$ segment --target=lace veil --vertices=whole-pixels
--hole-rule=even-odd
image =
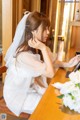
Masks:
[[[23,17],[17,26],[14,38],[13,37],[13,41],[11,45],[7,51],[7,52],[4,59],[6,63],[6,65],[8,68],[10,64],[12,59],[15,55],[16,51],[20,44],[21,45],[22,44],[24,40],[25,30],[26,24],[25,26],[26,22],[28,16],[31,12],[26,13],[28,14],[25,13]]]

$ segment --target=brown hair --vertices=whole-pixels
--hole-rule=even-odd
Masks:
[[[28,44],[28,39],[29,41],[32,37],[33,39],[32,31],[36,30],[42,23],[42,31],[44,31],[48,25],[48,28],[50,26],[50,22],[48,18],[47,19],[46,15],[43,14],[35,11],[36,12],[32,12],[28,17],[26,21],[25,32],[25,39],[23,43],[18,47],[17,52],[18,53],[23,52],[21,51],[26,51],[30,50],[34,53],[35,53],[35,49],[30,47]]]

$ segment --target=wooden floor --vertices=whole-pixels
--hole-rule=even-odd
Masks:
[[[7,115],[7,119],[5,120],[28,120],[25,118],[20,118],[13,116],[7,114],[0,111],[0,116],[2,114],[6,114]],[[3,89],[2,85],[3,87],[1,80],[0,82],[0,97],[1,97],[3,93],[2,94]],[[0,118],[0,120],[1,120],[1,119]]]
[[[9,115],[7,115],[7,119],[5,120],[28,120],[25,118],[20,118]],[[5,114],[1,112],[0,112],[0,114]],[[1,120],[1,119],[0,118],[0,120]],[[2,118],[2,120],[3,120],[3,119]]]

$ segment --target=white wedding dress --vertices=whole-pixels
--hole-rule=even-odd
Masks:
[[[19,116],[21,112],[25,112],[30,114],[34,111],[40,100],[42,96],[46,90],[48,86],[47,81],[46,83],[46,78],[43,74],[46,68],[46,64],[40,60],[40,55],[38,54],[34,54],[30,51],[26,52],[23,52],[18,55],[17,58],[13,58],[11,61],[11,65],[10,63],[5,80],[3,92],[4,98],[7,106],[12,112],[18,116]],[[34,83],[35,77],[38,77],[41,76],[42,83],[44,84],[45,88],[39,86]],[[52,61],[55,61],[56,57],[57,58],[56,54],[53,55],[49,49],[49,53],[51,57]]]
[[[18,116],[19,116],[21,112],[32,113],[38,104],[47,87],[48,87],[48,85],[46,81],[46,77],[43,76],[44,70],[45,72],[46,67],[45,63],[43,63],[40,59],[40,58],[39,54],[34,54],[29,51],[30,52],[23,52],[19,54],[17,58],[13,58],[11,62],[11,64],[8,69],[7,72],[7,74],[5,80],[3,92],[4,98],[7,106],[12,112]],[[45,87],[45,88],[39,86],[34,84],[34,78],[40,76],[41,76],[42,81]]]

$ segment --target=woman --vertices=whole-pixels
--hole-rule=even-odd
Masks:
[[[45,44],[47,40],[49,35],[49,31],[50,23],[48,18],[44,15],[38,12],[30,12],[24,15],[24,16],[18,25],[14,38],[13,42],[9,49],[8,50],[6,55],[5,58],[7,68],[8,68],[6,77],[5,79],[4,88],[3,92],[5,101],[7,106],[12,112],[18,116],[19,116],[21,112],[23,112],[31,114],[34,110],[39,102],[41,98],[48,86],[47,82],[46,81],[46,77],[51,78],[54,76],[55,72],[55,66],[59,67],[59,66],[63,66],[65,67],[70,64],[63,63],[59,63],[58,66],[57,65],[55,62],[57,57],[56,56],[54,57],[50,51],[50,50]],[[55,63],[55,65],[52,64]]]
[[[44,15],[37,12],[34,12],[30,13],[30,12],[24,15],[24,16],[18,25],[15,35],[14,40],[7,53],[5,58],[6,64],[7,68],[8,66],[7,74],[5,79],[4,88],[4,98],[7,106],[12,112],[18,116],[22,112],[30,113],[31,114],[33,112],[42,96],[48,86],[46,81],[46,77],[52,78],[54,75],[54,68],[52,67],[52,63],[51,59],[48,54],[48,50],[45,44],[44,44],[48,38],[49,33],[49,29],[50,23],[48,18]],[[36,52],[37,48],[41,53],[43,58],[42,58],[43,60],[40,59],[40,55],[37,53]],[[39,79],[39,83],[38,81]]]

